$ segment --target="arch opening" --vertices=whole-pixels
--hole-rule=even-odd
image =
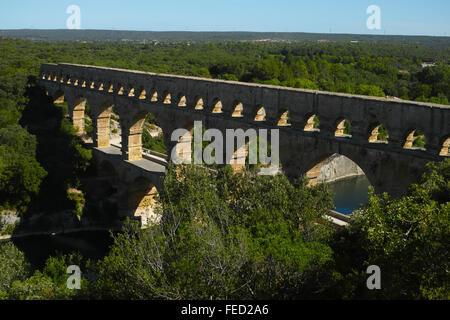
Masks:
[[[261,122],[265,121],[266,119],[266,112],[264,107],[260,106],[257,107],[258,110],[255,117],[254,121]]]
[[[159,217],[157,216],[158,196],[158,189],[146,178],[142,177],[138,177],[129,185],[126,191],[121,198],[119,206],[120,206],[121,216],[131,216],[140,221],[142,228],[159,222]]]
[[[204,106],[204,103],[202,98],[200,97],[196,97],[195,102],[196,100],[195,105],[195,110],[203,110]]]
[[[181,93],[178,96],[178,104],[176,104],[180,107],[186,107],[187,105],[187,101],[185,96]]]
[[[421,130],[417,129],[415,129],[408,134],[403,148],[405,149],[426,150],[425,145],[426,147],[426,138],[424,134]]]
[[[352,137],[351,133],[352,129],[351,130],[351,125],[350,121],[346,119],[343,119],[338,121],[337,127],[335,132],[335,136],[338,137],[343,137],[350,138]]]
[[[147,95],[146,90],[142,88],[139,89],[140,93],[138,98],[140,99],[138,100],[145,100]]]
[[[320,131],[320,122],[318,117],[316,116],[318,115],[312,115],[307,119],[304,131]]]
[[[144,154],[148,154],[152,153],[153,156],[158,155],[154,152],[164,155],[167,155],[167,148],[165,142],[163,129],[160,126],[158,121],[154,114],[148,113],[145,119],[142,135],[142,140],[143,150]]]
[[[212,107],[213,105],[212,112],[213,113],[222,113],[222,101],[221,103],[220,99],[216,98],[213,100]]]
[[[388,143],[388,141],[389,135],[387,130],[382,124],[378,124],[378,125],[374,127],[370,133],[370,135],[368,141],[371,143]]]
[[[156,90],[153,90],[153,93],[151,95],[151,102],[157,102],[158,100],[158,94]]]
[[[171,94],[169,92],[165,91],[163,95],[164,99],[163,97],[163,104],[171,104]]]
[[[240,102],[239,101],[235,101],[233,110],[232,117],[243,117],[243,104]]]
[[[278,122],[277,125],[280,126],[284,127],[292,125],[290,123],[290,114],[287,110],[282,113]]]
[[[343,214],[350,214],[368,202],[368,188],[371,184],[365,173],[358,164],[346,156],[339,154],[330,154],[318,159],[306,173],[306,177],[309,181],[309,186],[313,186],[324,183],[328,186],[333,195],[333,199],[336,211]]]

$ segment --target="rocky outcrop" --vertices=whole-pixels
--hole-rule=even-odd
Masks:
[[[344,156],[338,154],[334,154],[326,160],[321,167],[319,176],[317,178],[317,183],[325,183],[334,181],[354,176],[364,175],[364,173],[358,165],[348,158]]]

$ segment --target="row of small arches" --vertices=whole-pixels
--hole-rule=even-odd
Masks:
[[[418,130],[413,130],[407,135],[403,148],[408,149],[425,149],[425,136]],[[370,133],[368,140],[371,143],[388,143],[389,136],[387,131],[384,126],[380,124],[374,127]],[[99,83],[96,88],[95,81],[84,81],[74,80],[74,82],[68,77],[66,81],[62,76],[60,82],[75,86],[88,87],[94,90],[105,91],[104,83]],[[346,119],[342,119],[338,123],[334,134],[336,137],[351,138],[351,123]],[[136,97],[141,100],[147,99],[147,93],[145,89],[141,88],[137,91],[133,87],[126,93],[124,87],[119,84],[118,86],[117,95],[123,95],[127,94],[128,97]],[[312,132],[320,132],[320,121],[316,115],[312,115],[307,119],[304,131]],[[276,126],[285,127],[290,126],[290,122],[289,111],[285,110],[281,114]],[[243,103],[236,100],[233,104],[233,111],[231,116],[237,118],[243,117]],[[257,106],[254,121],[258,122],[262,122],[266,121],[266,112],[264,106]],[[223,106],[220,98],[215,98],[212,103],[211,112],[215,114],[221,114]],[[181,93],[177,95],[177,107],[187,107],[187,100],[185,95]],[[440,155],[445,156],[449,156],[450,137],[444,141]],[[193,107],[197,110],[204,110],[204,100],[200,97],[196,97]],[[162,95],[162,104],[172,104],[172,96],[167,90]],[[153,90],[150,96],[150,101],[157,102],[159,99],[157,90]],[[44,74],[41,79],[57,82],[58,80],[57,76],[48,76]],[[114,93],[114,84],[109,84],[106,89],[110,93]]]

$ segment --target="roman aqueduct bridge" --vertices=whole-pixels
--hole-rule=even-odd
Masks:
[[[68,101],[70,119],[81,134],[84,130],[85,105],[88,100],[94,129],[94,147],[100,151],[110,147],[110,127],[111,107],[119,115],[122,132],[121,149],[113,165],[118,171],[121,163],[131,164],[146,161],[142,159],[142,135],[145,118],[150,112],[154,115],[163,131],[167,151],[178,144],[171,141],[172,132],[180,127],[192,130],[194,121],[202,121],[204,128],[216,128],[225,134],[226,129],[251,128],[280,129],[280,159],[283,172],[291,178],[307,175],[312,181],[316,178],[325,159],[334,154],[344,155],[356,163],[363,171],[377,192],[387,192],[393,195],[400,195],[406,192],[408,186],[420,177],[427,162],[442,160],[449,155],[448,150],[450,142],[450,106],[363,96],[218,80],[70,64],[42,64],[39,76],[39,83],[56,102]],[[415,133],[419,131],[426,136],[425,148],[414,148]],[[380,124],[389,131],[387,141],[377,140]],[[351,135],[343,133],[345,120],[351,123]],[[141,166],[142,176],[148,176],[152,173]],[[178,143],[190,143],[190,138],[182,137]],[[314,117],[319,119],[319,128],[314,126]]]

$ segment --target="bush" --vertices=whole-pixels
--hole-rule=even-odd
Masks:
[[[0,263],[1,267],[0,272],[0,292],[8,292],[13,282],[18,281],[24,280],[28,275],[30,266],[25,257],[23,253],[11,242],[7,242],[3,243],[0,243]]]

